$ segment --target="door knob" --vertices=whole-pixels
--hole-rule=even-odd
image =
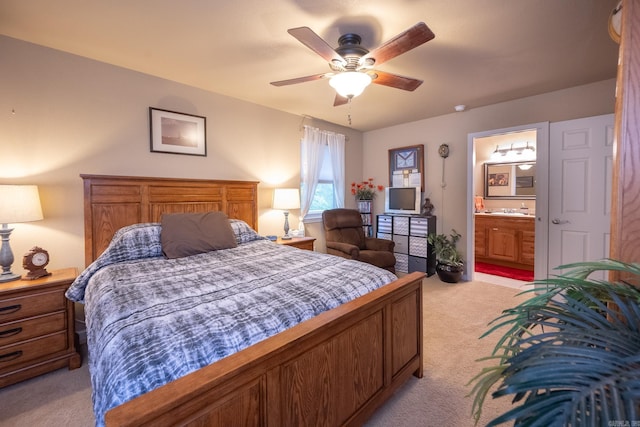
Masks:
[[[559,224],[565,224],[569,222],[570,221],[565,220],[561,220],[557,218],[554,218],[551,222],[554,224],[558,225]]]

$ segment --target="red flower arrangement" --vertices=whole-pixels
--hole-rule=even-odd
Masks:
[[[373,200],[376,194],[376,190],[380,192],[384,190],[384,186],[380,185],[375,185],[373,182],[373,178],[369,178],[368,181],[363,181],[360,183],[353,182],[351,185],[351,192],[357,199],[362,200]]]

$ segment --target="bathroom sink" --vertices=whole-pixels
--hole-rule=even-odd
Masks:
[[[502,212],[498,211],[496,212],[488,212],[489,214],[498,215],[521,216],[525,216],[529,215],[524,213],[518,212]]]

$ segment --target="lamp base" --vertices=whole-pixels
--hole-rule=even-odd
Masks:
[[[284,211],[284,215],[285,219],[284,224],[284,230],[285,234],[280,238],[283,240],[291,240],[291,236],[289,234],[289,226],[288,217],[289,213],[288,211]]]
[[[11,272],[11,266],[15,260],[9,243],[10,235],[13,230],[12,228],[8,228],[8,224],[2,224],[2,228],[0,228],[0,237],[2,241],[2,244],[0,248],[0,265],[2,268],[2,272],[0,275],[0,283],[12,281],[20,279],[20,275]]]
[[[10,281],[19,280],[21,277],[21,275],[15,274],[10,272],[7,274],[0,274],[0,283],[8,282]]]

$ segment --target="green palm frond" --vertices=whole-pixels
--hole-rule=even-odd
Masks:
[[[613,283],[589,279],[590,274],[597,271],[614,270],[640,277],[640,266],[612,260],[573,264],[559,267],[570,269],[566,274],[534,283],[546,287],[546,291],[530,298],[516,307],[506,310],[492,322],[483,337],[507,327],[490,356],[481,360],[494,360],[499,364],[483,369],[470,383],[475,383],[471,392],[474,396],[473,411],[477,422],[484,402],[490,392],[493,398],[512,396],[513,408],[487,424],[493,426],[512,421],[515,426],[605,426],[614,421],[621,422],[640,419],[640,290],[625,283]]]

